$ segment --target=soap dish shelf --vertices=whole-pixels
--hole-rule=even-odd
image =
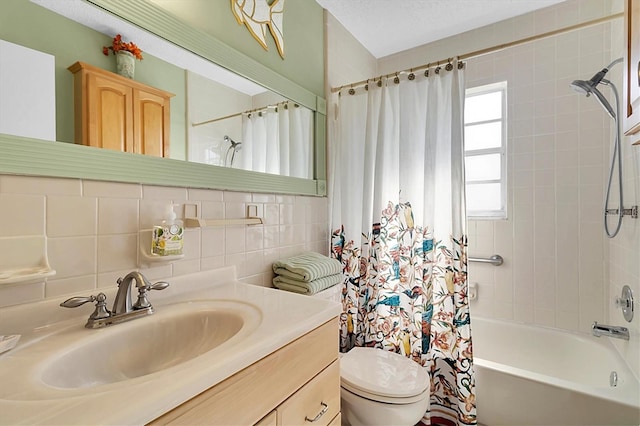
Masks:
[[[47,278],[55,275],[57,272],[50,267],[47,255],[47,241],[44,235],[37,236],[7,237],[0,238],[0,253],[4,253],[0,260],[0,285],[23,283],[29,283],[43,281]]]
[[[139,251],[138,266],[156,266],[164,264],[169,264],[184,258],[184,254],[178,255],[170,255],[164,256],[152,254],[150,250],[151,244],[152,229],[139,230]]]
[[[0,284],[12,284],[34,282],[41,281],[49,277],[55,276],[56,271],[47,266],[47,267],[24,268],[12,270],[3,270],[0,274]]]

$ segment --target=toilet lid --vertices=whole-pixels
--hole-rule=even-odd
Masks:
[[[382,397],[401,398],[407,398],[417,396],[423,393],[429,385],[430,380],[427,371],[417,363],[406,357],[399,354],[380,349],[371,348],[355,347],[341,357],[340,366],[342,384],[353,392],[363,391],[369,395],[377,395]]]

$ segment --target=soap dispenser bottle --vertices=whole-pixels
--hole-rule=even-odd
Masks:
[[[153,226],[152,235],[152,246],[151,251],[153,255],[166,256],[183,254],[183,234],[184,230],[182,221],[176,218],[174,208],[174,204],[167,204],[164,217],[160,225]]]

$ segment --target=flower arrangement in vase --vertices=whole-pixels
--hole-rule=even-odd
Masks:
[[[110,49],[116,57],[116,67],[117,73],[128,78],[133,78],[135,67],[135,59],[142,60],[142,51],[134,42],[123,42],[120,34],[117,34],[113,39],[111,46],[103,46],[103,54],[108,57]]]

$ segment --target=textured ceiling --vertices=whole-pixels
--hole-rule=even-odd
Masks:
[[[326,9],[370,52],[377,58],[382,57],[503,20],[558,3],[565,0],[315,0]]]

